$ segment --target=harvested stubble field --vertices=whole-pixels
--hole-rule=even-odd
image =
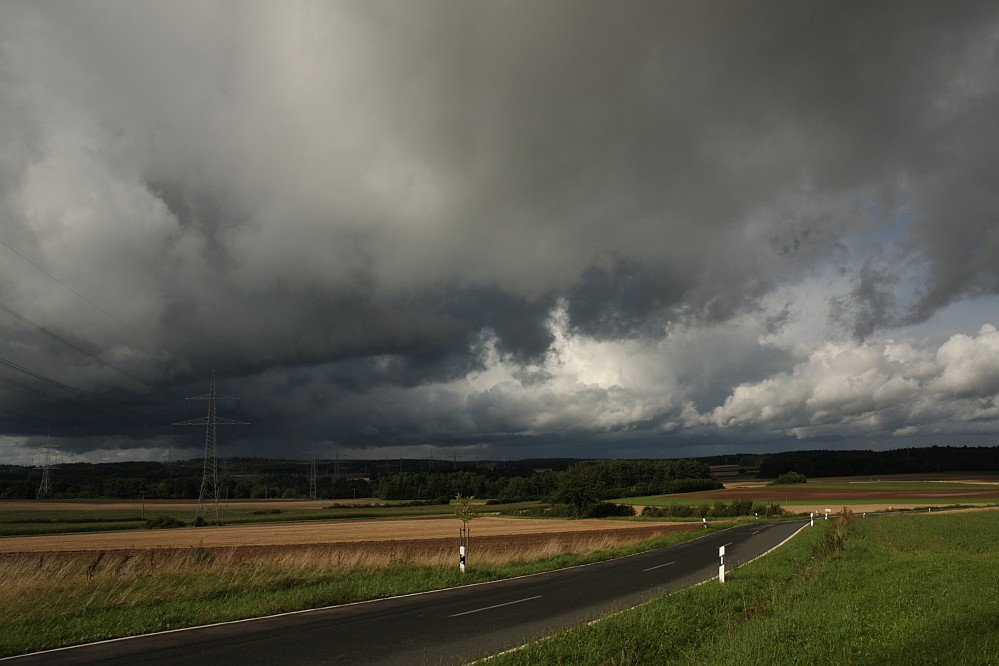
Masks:
[[[129,551],[202,548],[213,549],[267,547],[339,546],[384,552],[401,552],[411,549],[425,550],[446,547],[453,549],[460,524],[452,516],[409,519],[344,520],[337,521],[213,527],[17,537],[0,538],[0,553],[35,553]],[[515,519],[489,516],[475,519],[470,525],[476,544],[507,544],[522,548],[553,540],[566,543],[595,537],[615,535],[633,541],[695,529],[698,525],[596,520]]]

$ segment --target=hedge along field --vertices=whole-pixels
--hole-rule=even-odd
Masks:
[[[999,664],[999,558],[995,546],[999,536],[999,511],[979,511],[953,514],[910,514],[818,522],[775,552],[727,575],[725,585],[715,581],[654,600],[640,607],[490,660],[489,664],[881,664]]]

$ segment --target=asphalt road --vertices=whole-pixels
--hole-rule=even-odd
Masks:
[[[725,568],[729,569],[763,554],[796,532],[803,525],[801,521],[782,523],[756,523],[725,530],[683,544],[600,563],[521,578],[414,595],[103,642],[12,658],[9,662],[18,666],[88,664],[251,665],[344,664],[461,664],[496,653],[637,604],[653,596],[718,576],[718,546],[726,545]]]

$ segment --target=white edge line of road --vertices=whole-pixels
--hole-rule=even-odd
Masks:
[[[516,653],[535,643],[540,643],[553,637],[558,634],[554,634],[535,641],[530,642],[469,663],[468,666],[472,666],[483,663],[495,657]],[[784,545],[804,529],[808,526],[807,522],[781,542],[767,551],[748,561],[733,568],[739,568],[765,556]],[[634,609],[653,601],[650,599],[634,606],[619,610],[615,612],[587,622],[585,626],[592,626],[604,620]],[[689,587],[696,587],[710,582],[717,577],[712,576],[707,579],[698,583],[692,585]],[[734,527],[725,529],[734,529]],[[696,541],[696,539],[690,541]]]
[[[349,607],[353,606],[426,595],[444,591],[469,588],[487,585],[493,585],[504,582],[591,566],[643,554],[651,551],[644,551],[637,553],[633,553],[616,558],[566,567],[549,571],[523,575],[491,581],[487,581],[406,594],[334,605],[310,609],[305,609],[269,615],[180,628],[127,636],[33,652],[0,658],[0,661],[10,661],[26,657],[67,651],[86,647],[126,641],[154,636],[172,634],[221,626],[238,624]],[[717,532],[713,532],[675,545],[681,545],[695,542],[703,538],[735,528],[735,526]]]

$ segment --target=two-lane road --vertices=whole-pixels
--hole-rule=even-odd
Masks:
[[[16,658],[11,661],[21,666],[32,664],[169,664],[173,666],[212,664],[264,665],[283,664],[460,664],[502,651],[639,603],[650,597],[717,576],[719,546],[726,545],[726,568],[731,568],[767,552],[802,528],[802,522],[750,524],[711,534],[687,543],[604,562],[520,578],[401,597],[97,643]]]

